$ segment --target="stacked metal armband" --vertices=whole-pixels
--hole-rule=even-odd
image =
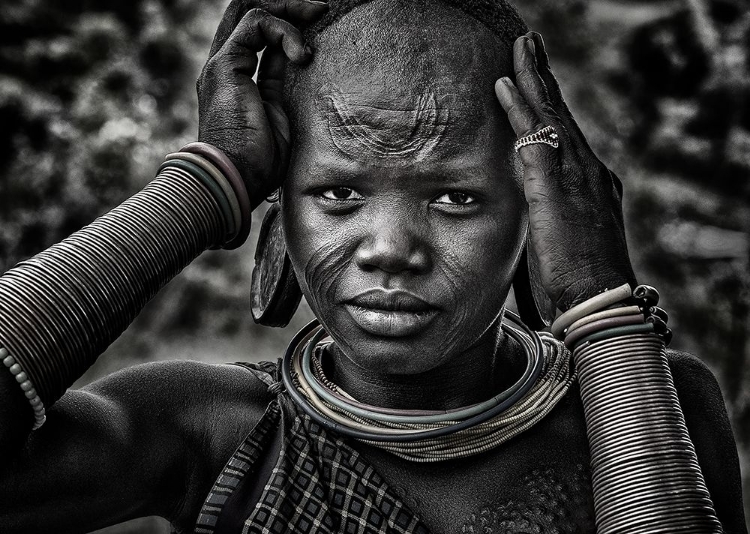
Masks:
[[[552,332],[572,350],[581,390],[591,454],[593,485],[597,530],[598,534],[648,532],[721,533],[723,528],[717,518],[690,439],[667,361],[666,348],[672,335],[667,326],[668,315],[658,306],[659,293],[650,286],[639,286],[632,292],[627,284],[616,289],[604,292],[561,315],[552,326]]]
[[[41,427],[46,418],[46,411],[124,330],[156,292],[206,248],[236,248],[246,240],[250,229],[250,201],[238,171],[222,151],[203,143],[191,143],[178,153],[169,155],[155,179],[141,191],[113,210],[58,244],[21,263],[0,277],[0,358],[13,375],[31,404],[35,419],[33,429]]]

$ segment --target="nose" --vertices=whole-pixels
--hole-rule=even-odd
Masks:
[[[354,255],[355,262],[360,268],[366,271],[379,270],[389,273],[411,272],[416,275],[430,270],[430,258],[424,236],[414,221],[391,217],[383,218],[379,217],[371,223],[368,234],[358,247]]]

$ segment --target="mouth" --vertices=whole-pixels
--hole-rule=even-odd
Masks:
[[[435,317],[440,310],[424,300],[406,291],[396,290],[371,289],[345,302],[345,307],[357,324],[364,330],[373,335],[387,337],[403,337],[415,334],[426,327]]]

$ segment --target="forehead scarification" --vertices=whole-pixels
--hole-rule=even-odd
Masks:
[[[438,97],[433,91],[423,92],[400,100],[400,104],[394,108],[382,105],[361,104],[346,95],[336,87],[326,85],[319,92],[319,106],[325,115],[328,134],[333,145],[345,156],[354,159],[363,154],[385,161],[397,158],[407,158],[417,162],[422,161],[429,157],[444,138],[450,122],[450,108],[443,102],[438,102]]]

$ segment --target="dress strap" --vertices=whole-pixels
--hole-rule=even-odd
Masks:
[[[281,410],[277,401],[272,400],[261,418],[252,430],[230,458],[217,479],[204,503],[195,526],[194,534],[215,534],[215,527],[227,501],[245,477],[254,470],[259,459],[268,446],[280,421]],[[260,375],[271,376],[266,373],[257,373]]]

